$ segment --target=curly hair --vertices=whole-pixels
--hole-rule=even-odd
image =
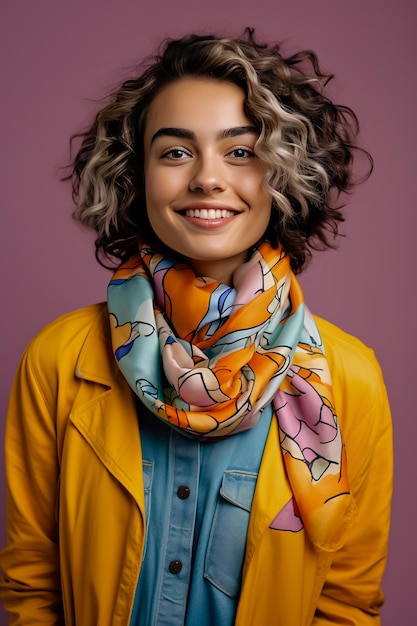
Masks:
[[[290,257],[293,270],[300,273],[311,255],[311,250],[332,247],[340,222],[344,221],[338,199],[342,192],[348,192],[353,184],[352,164],[355,152],[361,151],[369,161],[368,176],[372,169],[372,157],[356,143],[359,127],[356,115],[349,107],[335,104],[325,95],[324,88],[333,76],[322,72],[316,54],[308,49],[286,57],[281,54],[279,44],[271,46],[255,41],[253,30],[248,28],[240,39],[222,38],[211,35],[189,35],[179,39],[165,41],[159,54],[149,60],[141,75],[127,80],[110,95],[106,103],[98,112],[90,129],[72,137],[83,140],[72,167],[73,196],[76,206],[73,217],[96,232],[96,258],[103,266],[110,260],[124,261],[136,252],[138,238],[153,235],[147,215],[144,188],[143,161],[143,142],[147,113],[155,96],[170,83],[185,77],[206,77],[234,83],[245,93],[245,111],[259,133],[255,148],[256,155],[266,164],[265,183],[272,197],[271,219],[264,237],[275,246],[280,242]]]

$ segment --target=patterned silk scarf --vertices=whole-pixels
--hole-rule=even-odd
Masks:
[[[265,406],[271,403],[279,425],[280,441],[286,470],[294,496],[271,523],[271,529],[297,531],[304,526],[312,541],[323,549],[334,550],[343,542],[341,529],[350,516],[351,504],[343,444],[332,398],[331,378],[319,333],[313,318],[304,305],[302,291],[290,268],[289,259],[282,248],[274,249],[265,241],[254,252],[250,259],[236,270],[233,277],[234,288],[208,278],[197,277],[189,266],[160,254],[143,243],[138,254],[122,265],[115,273],[108,287],[108,303],[114,353],[122,373],[134,391],[151,412],[188,436],[207,440],[236,434],[256,425]]]

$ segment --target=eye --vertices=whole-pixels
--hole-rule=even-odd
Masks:
[[[238,147],[230,151],[227,155],[229,158],[240,160],[247,159],[255,157],[255,155],[254,151],[248,148]]]
[[[188,152],[181,148],[172,148],[170,149],[165,151],[161,156],[161,158],[164,158],[174,160],[181,160],[185,158],[189,158],[191,156]]]

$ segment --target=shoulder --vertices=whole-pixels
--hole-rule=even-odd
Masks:
[[[356,337],[350,334],[333,324],[319,317],[315,317],[316,322],[322,339],[325,351],[333,377],[341,376],[349,379],[351,383],[359,384],[365,381],[368,387],[383,383],[381,369],[373,350]]]
[[[88,334],[89,330],[107,315],[107,307],[105,301],[72,311],[57,318],[44,326],[34,338],[31,343],[37,343],[54,339],[60,341],[65,340],[68,336],[73,337],[80,337],[82,340],[82,336]]]
[[[63,315],[45,326],[30,342],[23,355],[21,364],[31,376],[49,386],[57,383],[57,379],[65,377],[69,379],[74,378],[78,364],[83,355],[87,351],[96,355],[96,361],[102,364],[111,360],[110,333],[106,303],[98,303]],[[92,346],[91,351],[88,346]]]
[[[108,325],[107,318],[107,310],[106,303],[97,303],[68,313],[61,316],[46,325],[31,341],[28,346],[27,350],[32,353],[54,353],[58,354],[64,351],[79,351],[82,347],[89,334],[94,330],[106,334]]]

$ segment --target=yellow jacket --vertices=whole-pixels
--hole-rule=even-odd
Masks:
[[[143,478],[139,430],[134,396],[117,368],[110,346],[106,305],[100,304],[71,313],[50,324],[33,340],[24,355],[12,391],[6,429],[7,511],[7,547],[0,553],[0,564],[4,572],[0,584],[2,601],[10,614],[10,625],[128,626],[145,538]],[[273,420],[260,470],[251,513],[236,626],[378,625],[378,610],[383,600],[380,585],[386,559],[392,472],[390,413],[382,377],[372,352],[355,339],[323,320],[318,320],[333,378],[335,401],[346,446],[351,487],[358,508],[342,548],[334,553],[314,550],[304,531],[293,533],[268,529],[277,511],[291,498],[282,461],[276,424]]]

